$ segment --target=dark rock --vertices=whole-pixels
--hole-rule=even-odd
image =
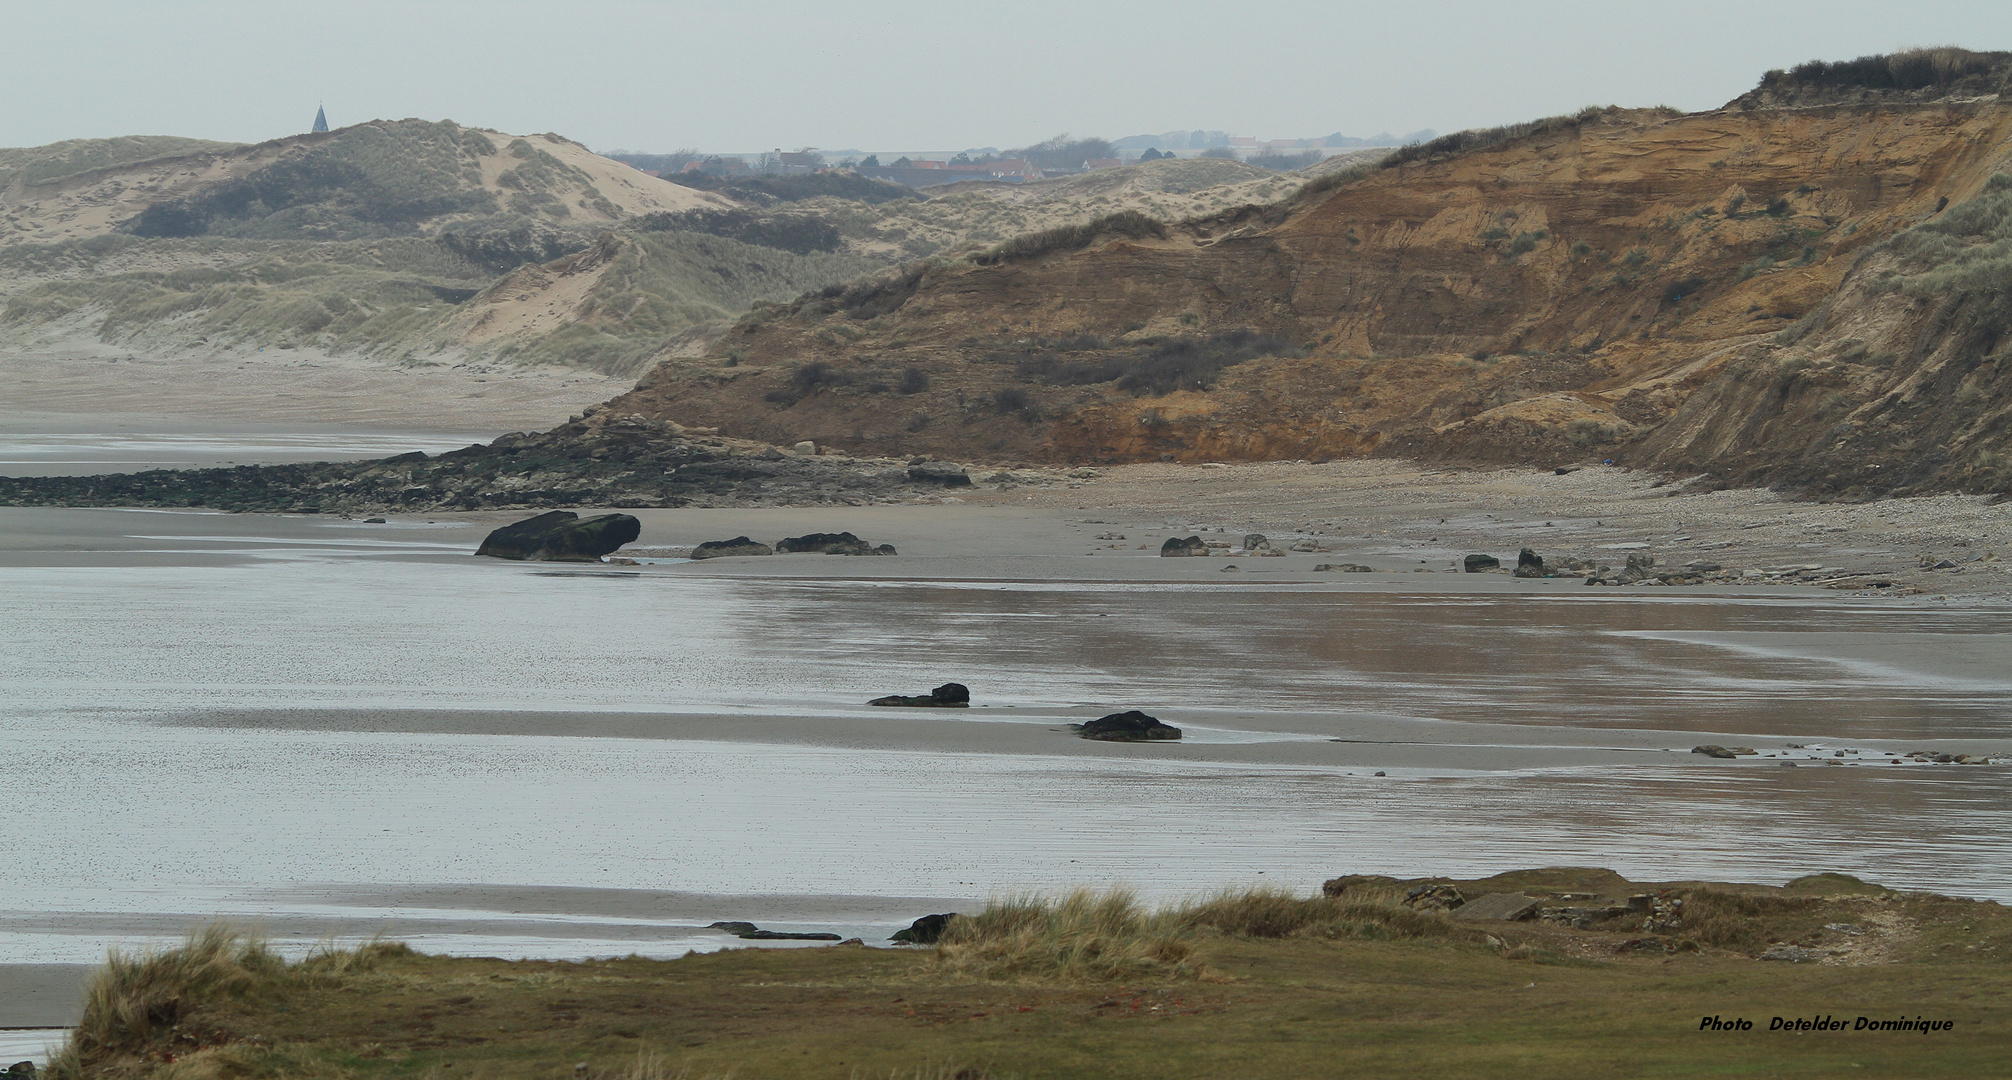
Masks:
[[[1353,889],[1359,889],[1372,892],[1382,892],[1399,884],[1397,879],[1382,875],[1347,875],[1325,881],[1322,886],[1322,894],[1329,898],[1338,898],[1343,896]]]
[[[1707,744],[1694,747],[1691,753],[1705,755],[1712,758],[1725,759],[1732,759],[1738,756],[1734,751],[1716,744]]]
[[[730,933],[736,934],[757,932],[758,927],[751,922],[737,921],[717,921],[709,925],[709,929],[718,929]]]
[[[915,482],[937,483],[947,487],[971,486],[972,481],[963,466],[948,462],[928,460],[911,463],[907,470],[908,477]]]
[[[383,524],[387,523],[385,518],[379,517],[372,517],[364,519],[364,523],[369,524]]]
[[[1206,556],[1209,552],[1206,541],[1197,535],[1184,538],[1168,538],[1164,543],[1160,552],[1162,557]]]
[[[937,943],[945,931],[950,921],[958,917],[957,912],[926,915],[914,921],[911,926],[892,934],[889,940],[904,943],[926,945]]]
[[[777,543],[774,550],[778,553],[820,553],[834,555],[892,555],[897,553],[892,545],[883,544],[876,547],[848,532],[834,533],[813,533],[798,537],[785,538]]]
[[[24,1060],[15,1063],[7,1068],[4,1074],[5,1080],[36,1080],[37,1070],[32,1060]]]
[[[1403,904],[1415,910],[1433,912],[1451,911],[1465,905],[1465,898],[1455,885],[1441,883],[1428,883],[1413,887],[1407,892]]]
[[[841,935],[835,933],[819,932],[803,933],[754,930],[749,932],[740,932],[735,935],[741,939],[758,940],[801,940],[840,941]]]
[[[1517,921],[1527,918],[1539,907],[1541,901],[1520,893],[1489,893],[1458,906],[1454,913],[1456,918],[1471,920]]]
[[[1471,573],[1478,573],[1493,570],[1500,567],[1500,561],[1495,557],[1484,554],[1468,554],[1463,561],[1464,572]]]
[[[1662,939],[1654,937],[1640,937],[1626,940],[1614,946],[1614,952],[1619,953],[1639,952],[1664,954],[1673,951],[1671,944]]]
[[[1335,564],[1331,563],[1322,563],[1315,565],[1312,569],[1317,572],[1324,571],[1330,571],[1350,573],[1365,573],[1374,572],[1374,568],[1364,565],[1348,563]]]
[[[879,706],[936,707],[964,708],[969,706],[970,696],[968,688],[964,684],[952,682],[937,687],[927,696],[890,695],[870,700],[868,705]]]
[[[1176,740],[1181,738],[1181,729],[1162,723],[1156,718],[1135,709],[1124,712],[1111,714],[1077,726],[1080,737],[1105,741],[1143,741]]]
[[[1546,576],[1544,560],[1528,547],[1522,549],[1519,553],[1517,566],[1513,572],[1513,576],[1519,578],[1541,578]]]
[[[773,549],[767,545],[756,542],[744,535],[728,540],[703,542],[693,550],[691,557],[695,559],[704,559],[722,557],[753,556],[767,556],[773,554]]]
[[[1764,961],[1775,961],[1793,963],[1803,963],[1818,962],[1831,955],[1828,951],[1787,945],[1775,945],[1763,952],[1757,959]]]
[[[512,560],[594,562],[638,538],[641,521],[630,514],[609,514],[583,519],[571,511],[555,510],[496,529],[486,537],[476,554]]]
[[[1271,546],[1268,538],[1261,534],[1254,533],[1245,535],[1242,542],[1243,549],[1247,551],[1270,550]]]

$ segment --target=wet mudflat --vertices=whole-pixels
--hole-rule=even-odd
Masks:
[[[0,962],[90,962],[108,945],[158,942],[213,916],[263,920],[282,942],[388,930],[437,951],[528,956],[661,955],[738,943],[704,926],[721,918],[882,937],[923,911],[1012,890],[1123,883],[1162,897],[1257,881],[1304,888],[1342,872],[1481,875],[1514,865],[1601,864],[1638,878],[1774,881],[1832,869],[1899,886],[2012,899],[2012,772],[2001,766],[1922,765],[1897,755],[1915,749],[1984,754],[2012,752],[2006,697],[2012,608],[1861,601],[1813,590],[1624,592],[1456,575],[1320,575],[1282,558],[1227,576],[1212,561],[1083,555],[1078,540],[1039,513],[913,506],[831,521],[832,511],[756,512],[752,522],[646,514],[645,544],[825,524],[901,545],[898,558],[795,556],[627,567],[506,564],[467,556],[493,516],[364,522],[103,511],[0,511],[0,744],[21,768],[1,835],[32,876],[0,911]],[[1133,745],[1079,741],[1064,726],[1120,708],[1142,708],[1187,730],[1181,743]],[[877,694],[923,692],[950,678],[972,686],[974,708],[943,713],[865,708]],[[1698,742],[1753,746],[1759,753],[1726,763],[1687,753]]]

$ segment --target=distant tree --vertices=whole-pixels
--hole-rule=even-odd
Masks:
[[[968,154],[961,152],[948,161],[950,165],[968,165],[973,163]]]
[[[905,156],[896,159],[892,164],[892,168],[904,169],[913,167],[910,159]]]
[[[881,167],[877,154],[870,154],[858,163],[860,168],[877,168]]]
[[[1307,168],[1321,161],[1324,155],[1317,150],[1307,150],[1299,153],[1271,153],[1256,155],[1246,159],[1246,163],[1279,171],[1290,171]]]
[[[1110,141],[1098,138],[1073,140],[1065,133],[1038,144],[1009,152],[1012,156],[1024,159],[1043,169],[1068,170],[1080,169],[1086,161],[1111,157],[1113,152]]]
[[[1238,156],[1234,149],[1226,146],[1213,147],[1203,151],[1199,156],[1206,158],[1237,160]]]
[[[1141,162],[1146,162],[1159,160],[1163,157],[1171,157],[1174,155],[1168,154],[1163,155],[1155,148],[1150,147],[1137,159]]]
[[[765,153],[758,156],[755,163],[756,170],[765,175],[774,173],[779,170],[781,162],[779,155],[772,153]]]

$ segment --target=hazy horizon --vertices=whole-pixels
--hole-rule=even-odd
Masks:
[[[1456,130],[1567,112],[1592,103],[1708,110],[1748,90],[1765,69],[1917,46],[2012,47],[2012,5],[1956,0],[1941,3],[1793,2],[1758,7],[1713,1],[1650,11],[1579,2],[1510,8],[1467,0],[1405,5],[1272,3],[1236,12],[1193,3],[1064,4],[1049,0],[978,10],[887,0],[835,7],[784,3],[754,11],[659,0],[585,0],[562,9],[514,0],[404,4],[367,0],[329,9],[211,0],[169,5],[110,0],[38,6],[9,0],[4,5],[19,54],[0,73],[8,98],[35,104],[0,115],[0,146],[34,146],[67,139],[153,133],[252,143],[305,131],[320,105],[334,126],[415,116],[519,133],[553,131],[603,151],[929,148],[1026,145],[1062,132],[1107,138],[1199,128],[1272,139]]]

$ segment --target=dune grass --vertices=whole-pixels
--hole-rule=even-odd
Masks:
[[[1640,926],[1590,931],[1539,923],[1474,925],[1404,907],[1409,882],[1357,876],[1331,897],[1245,887],[1152,908],[1125,891],[1007,897],[960,921],[939,949],[730,949],[669,960],[523,961],[427,956],[381,942],[285,962],[248,935],[217,927],[164,954],[115,958],[92,989],[88,1016],[50,1075],[138,1080],[707,1080],[817,1077],[832,1080],[1006,1080],[1010,1077],[1173,1078],[1432,1075],[1678,1076],[1759,1075],[1792,1077],[1997,1075],[2004,1059],[2001,1002],[2012,982],[2012,914],[1998,904],[1892,891],[1831,874],[1777,888],[1692,882],[1637,885],[1608,872],[1554,867],[1456,883],[1470,897],[1494,891],[1683,895],[1685,932],[1734,942],[1782,938],[1826,948],[1886,934],[1879,957],[1842,964],[1759,963],[1745,947],[1643,951]],[[1768,1034],[1771,1016],[1947,1018],[1954,1026],[1932,1036],[1843,1032],[1820,1038]],[[1751,1031],[1700,1033],[1701,1016],[1754,1020]],[[1827,928],[1838,921],[1860,924],[1853,936]]]
[[[387,958],[414,955],[404,943],[373,941],[349,949],[325,946],[295,964],[280,958],[260,937],[228,924],[213,924],[194,931],[178,949],[132,954],[113,950],[87,989],[82,1017],[61,1052],[51,1060],[45,1075],[54,1080],[71,1080],[144,1068],[148,1062],[172,1063],[179,1055],[234,1041],[223,1025],[224,1014],[252,1002],[265,1007],[298,992],[335,984],[369,970]]]
[[[1029,894],[995,900],[979,913],[952,920],[932,958],[942,972],[995,981],[1125,981],[1141,979],[1207,980],[1213,975],[1199,954],[1208,937],[1274,939],[1293,937],[1375,940],[1438,938],[1479,941],[1480,935],[1453,925],[1445,916],[1406,909],[1395,890],[1358,892],[1344,898],[1300,897],[1281,889],[1246,887],[1225,890],[1209,896],[1149,910],[1129,890],[1075,890],[1058,899]]]

